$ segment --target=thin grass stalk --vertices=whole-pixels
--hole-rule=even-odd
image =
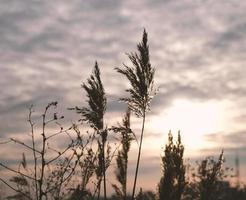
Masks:
[[[34,123],[32,121],[32,107],[34,106],[31,106],[29,110],[28,120],[31,127],[31,134],[32,144],[33,152],[34,164],[34,168],[35,188],[36,199],[38,200],[38,195],[39,197],[38,190],[37,174],[37,157],[35,149],[36,149],[35,144],[34,129]]]
[[[140,161],[141,154],[142,144],[144,132],[145,124],[145,113],[144,111],[143,116],[142,120],[143,118],[141,132],[140,142],[138,154],[136,167],[134,179],[133,189],[132,194],[132,198],[130,199],[134,200],[136,186],[138,174],[139,165]]]
[[[98,187],[97,185],[98,189],[98,193],[97,200],[101,199],[100,198],[101,188],[101,184],[102,178],[100,176],[100,179],[98,181]]]
[[[106,196],[107,193],[106,188],[106,173],[105,158],[105,142],[103,139],[103,145],[102,143],[103,147],[103,177],[104,191],[104,200],[108,199],[107,198],[107,194]]]
[[[44,157],[46,145],[46,143],[45,128],[46,124],[45,119],[47,110],[47,106],[46,109],[43,115],[42,116],[42,143],[41,160],[41,173],[39,181],[38,179],[39,187],[39,200],[42,200],[42,197],[46,194],[44,194],[42,186],[43,186],[44,173],[45,165],[45,157]]]

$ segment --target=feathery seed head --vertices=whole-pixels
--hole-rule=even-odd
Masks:
[[[117,72],[123,74],[129,81],[132,87],[126,90],[131,96],[127,98],[121,98],[121,100],[127,103],[129,107],[138,117],[142,117],[150,108],[150,103],[152,99],[155,94],[155,90],[153,89],[155,69],[151,67],[149,56],[149,47],[147,43],[148,42],[147,35],[146,31],[144,29],[142,41],[137,45],[138,53],[132,53],[128,54],[128,56],[133,66],[134,67],[130,67],[124,64],[124,69],[116,68]]]

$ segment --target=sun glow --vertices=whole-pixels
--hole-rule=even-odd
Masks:
[[[224,107],[223,103],[219,102],[210,101],[206,102],[195,102],[179,99],[174,101],[172,105],[157,117],[153,117],[151,121],[151,129],[160,132],[160,130],[165,133],[169,132],[170,129],[175,136],[180,129],[183,141],[184,145],[185,143],[186,149],[190,150],[208,147],[209,144],[205,142],[203,136],[207,134],[217,132],[221,130],[224,125],[225,121],[223,117],[225,114]]]

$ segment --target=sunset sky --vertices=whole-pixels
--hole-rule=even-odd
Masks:
[[[28,107],[33,103],[37,112],[51,101],[59,101],[59,111],[64,114],[68,123],[77,120],[66,108],[78,105],[85,105],[86,98],[80,87],[81,83],[89,76],[97,59],[102,75],[102,79],[108,99],[108,109],[106,123],[112,124],[121,119],[125,110],[125,105],[118,102],[118,98],[127,94],[123,91],[128,87],[126,80],[115,71],[114,67],[121,67],[123,63],[129,64],[128,56],[124,53],[136,51],[136,45],[141,39],[145,27],[148,33],[151,63],[156,69],[155,83],[158,93],[152,104],[151,112],[147,116],[146,136],[144,140],[139,182],[149,181],[142,187],[155,189],[160,176],[160,159],[167,137],[168,131],[172,130],[175,137],[180,129],[185,147],[185,157],[195,160],[211,155],[217,157],[223,148],[227,165],[234,167],[235,156],[238,154],[240,161],[241,176],[246,178],[246,35],[246,2],[235,0],[145,0],[138,1],[120,0],[1,0],[0,6],[0,140],[10,137],[23,137],[30,131],[27,121]],[[0,160],[7,163],[16,158],[7,154],[12,151],[4,146],[5,150],[0,150]],[[133,144],[130,160],[130,173],[132,175],[136,158],[136,148]],[[140,119],[133,118],[133,127],[138,134],[140,126]]]

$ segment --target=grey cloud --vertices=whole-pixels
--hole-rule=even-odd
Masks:
[[[28,113],[28,108],[32,105],[34,105],[34,111],[35,109],[34,117],[34,121],[41,117],[41,114],[47,104],[53,101],[58,101],[59,105],[55,112],[57,112],[61,115],[65,115],[69,122],[74,114],[67,110],[67,107],[72,107],[74,102],[70,102],[70,100],[64,97],[64,92],[68,94],[69,93],[68,89],[67,91],[58,87],[42,87],[37,91],[30,91],[27,98],[23,99],[17,96],[10,96],[2,101],[5,103],[1,105],[0,110],[1,115],[0,116],[1,124],[0,129],[0,133],[1,137],[8,137],[9,134],[20,134],[27,133],[31,130],[27,121]],[[81,102],[77,101],[77,105]]]
[[[158,173],[160,172],[160,157],[154,156],[150,157],[143,157],[142,160],[142,164],[141,164],[142,166],[140,172],[140,173],[145,174],[150,174],[154,171]],[[135,167],[134,164],[130,163],[130,167],[128,171],[129,175],[134,175],[135,171]]]
[[[245,37],[244,37],[246,30],[246,24],[244,21],[239,24],[237,24],[229,28],[226,32],[222,34],[215,40],[216,42],[214,45],[215,48],[218,47],[221,49],[227,50],[234,46],[232,45],[235,44],[240,44],[237,42],[241,42],[245,41]]]
[[[212,148],[200,149],[201,153],[208,155],[215,155],[215,152],[219,152],[223,149],[225,153],[226,165],[233,166],[233,168],[235,164],[235,160],[237,156],[239,157],[241,165],[246,165],[246,158],[245,160],[246,152],[246,147],[245,143],[246,137],[246,133],[243,129],[242,131],[227,133],[214,133],[206,135],[205,138],[208,142],[217,143],[217,147]]]
[[[224,166],[229,166],[235,168],[235,160],[238,156],[240,162],[241,172],[245,173],[245,171],[243,170],[246,165],[246,158],[245,160],[246,152],[246,148],[245,146],[243,147],[225,148],[223,148],[224,154],[225,162]],[[212,148],[208,149],[201,149],[200,151],[204,156],[203,158],[199,157],[200,158],[192,158],[192,160],[204,159],[207,157],[212,157],[216,159],[217,159],[222,150],[222,148]]]
[[[237,123],[245,123],[246,119],[246,114],[240,114],[238,115],[232,119]]]
[[[157,58],[156,63],[168,63],[166,68],[159,66],[158,70],[161,75],[173,80],[166,84],[160,83],[169,91],[161,93],[159,99],[172,99],[176,96],[183,96],[203,99],[215,96],[223,96],[232,92],[224,87],[225,83],[229,76],[213,75],[210,69],[209,65],[214,64],[219,64],[217,60],[203,58],[206,50],[211,50],[210,46],[205,49],[201,48],[197,51],[182,55],[185,51],[174,51],[172,43],[176,41],[183,42],[189,41],[191,38],[205,40],[210,40],[213,36],[224,38],[228,41],[233,40],[233,37],[226,37],[220,34],[215,35],[211,26],[206,26],[208,18],[205,17],[211,2],[199,2],[187,1],[185,4],[180,2],[161,2],[156,1],[152,3],[145,2],[141,3],[134,3],[119,1],[93,1],[89,3],[85,1],[73,1],[69,4],[65,1],[51,3],[48,1],[31,1],[19,3],[18,1],[11,1],[8,8],[3,9],[1,21],[2,26],[1,30],[6,33],[1,44],[4,44],[4,40],[8,41],[8,35],[14,34],[12,42],[6,44],[8,51],[2,58],[6,66],[15,65],[25,65],[25,69],[33,68],[36,72],[35,80],[40,84],[42,79],[53,79],[53,83],[58,85],[62,88],[66,87],[65,82],[76,76],[73,84],[75,85],[75,80],[79,84],[82,79],[86,77],[81,74],[81,80],[78,76],[79,67],[74,65],[74,59],[81,63],[81,71],[85,70],[87,75],[92,67],[88,61],[97,59],[107,65],[103,69],[106,75],[112,75],[111,71],[114,66],[109,66],[107,61],[113,58],[112,65],[118,65],[122,52],[130,50],[129,45],[137,33],[132,32],[137,27],[133,23],[140,21],[140,16],[144,13],[149,15],[151,20],[159,20],[148,25],[153,32],[150,36],[151,50],[153,58]],[[195,72],[197,77],[193,80],[186,74],[187,70]],[[163,59],[162,55],[156,57],[155,50],[168,53]],[[233,90],[236,96],[245,92],[242,88]],[[159,22],[164,16],[166,16],[165,25],[159,26]],[[225,24],[228,23],[235,23],[232,19],[225,18]],[[133,16],[134,10],[141,10],[144,12]],[[213,11],[219,7],[219,3],[214,3]],[[113,82],[108,79],[104,82],[109,85]],[[33,32],[32,28],[37,26],[38,32]],[[32,78],[23,74],[26,81]],[[216,17],[216,13],[212,11],[212,19]],[[132,13],[130,15],[124,14],[125,10]],[[190,15],[191,11],[194,11],[195,18]],[[212,84],[215,89],[214,92],[210,90]],[[232,69],[225,69],[231,74]],[[229,13],[234,16],[233,9]],[[17,82],[20,75],[15,76]],[[133,48],[137,41],[131,44]],[[25,83],[30,85],[30,80]],[[145,25],[141,21],[140,26]],[[175,75],[181,79],[178,81]],[[231,8],[229,4],[227,11]],[[14,6],[16,9],[9,9]],[[131,34],[131,37],[124,37]],[[37,88],[38,84],[32,87]],[[235,84],[238,84],[235,79],[234,80]],[[63,90],[64,95],[67,90]],[[151,7],[148,11],[147,6]],[[186,44],[192,44],[192,41]],[[175,14],[179,11],[179,15]],[[63,73],[65,69],[67,73]],[[154,102],[158,104],[158,100]],[[241,74],[240,71],[236,74]]]
[[[246,147],[243,141],[246,141],[246,131],[237,131],[239,132],[226,133],[228,134],[222,133],[214,133],[206,135],[205,138],[206,140],[211,142],[215,141],[219,142],[225,146],[225,147],[229,147],[235,145],[233,144],[237,144],[238,148],[241,148],[243,146],[245,149]]]
[[[168,99],[173,99],[176,97],[182,97],[182,96],[190,98],[201,99],[208,97],[208,95],[206,91],[203,91],[203,88],[199,88],[198,86],[194,85],[188,85],[176,82],[172,82],[174,83],[165,84],[160,87],[160,90],[164,90],[162,96],[167,98]]]
[[[114,98],[108,102],[108,112],[114,112],[119,113],[119,112],[123,113],[122,112],[124,113],[126,111],[127,107],[127,105],[123,102],[118,102],[120,101],[116,98]]]

